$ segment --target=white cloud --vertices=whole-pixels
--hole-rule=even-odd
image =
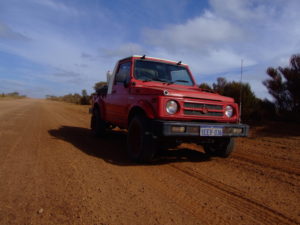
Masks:
[[[25,82],[17,80],[11,79],[0,79],[0,86],[2,90],[5,90],[8,86],[9,88],[14,87],[23,87],[27,84]]]
[[[112,44],[121,46],[121,52],[125,53],[132,49],[137,52],[139,45],[133,44],[122,46],[122,38],[125,32],[121,30],[119,25],[110,20],[109,10],[103,9],[100,3],[93,4],[94,9],[85,3],[78,2],[76,3],[66,1],[42,0],[28,0],[27,4],[22,1],[16,0],[16,2],[10,3],[8,2],[0,3],[0,8],[3,7],[5,13],[0,16],[5,23],[5,25],[0,24],[0,51],[9,56],[33,65],[32,73],[29,75],[37,86],[49,87],[53,87],[48,90],[54,89],[50,94],[58,92],[63,92],[72,88],[76,91],[83,89],[92,90],[94,83],[102,80],[106,80],[106,71],[113,68],[115,61],[112,57],[102,57],[99,51],[104,46],[111,50]],[[6,67],[10,67],[10,73],[17,77],[23,78],[25,73],[17,71],[20,65],[12,65],[18,63],[17,60],[11,63],[8,61]],[[14,40],[21,37],[22,33],[26,34],[27,42],[15,41]],[[116,36],[110,35],[112,31],[106,28],[112,28],[120,34]],[[59,90],[64,84],[66,88]]]
[[[164,49],[158,48],[152,50],[150,55],[152,55],[176,61],[181,61],[188,64],[192,70],[192,71],[195,76],[199,76],[199,79],[202,80],[208,78],[213,74],[217,74],[226,73],[230,70],[234,70],[240,66],[242,58],[244,61],[244,66],[252,66],[256,64],[256,62],[249,58],[244,55],[239,55],[232,51],[224,49],[207,51],[204,56],[196,52],[189,50],[185,50],[181,49],[181,52],[175,54]]]
[[[133,54],[144,54],[176,60],[189,64],[199,81],[212,80],[212,77],[225,75],[231,79],[239,79],[240,60],[244,58],[245,72],[245,80],[251,82],[253,88],[263,95],[266,91],[262,89],[261,81],[267,78],[265,71],[268,66],[285,66],[290,56],[300,52],[300,5],[298,0],[250,0],[246,1],[234,0],[209,0],[210,6],[197,16],[178,23],[165,25],[165,21],[158,25],[153,26],[154,17],[165,18],[165,10],[157,11],[157,5],[150,0],[145,3],[148,7],[140,10],[139,5],[132,6],[127,2],[123,12],[128,18],[127,24],[119,20],[114,11],[103,7],[99,2],[90,5],[80,2],[45,0],[30,0],[26,3],[16,0],[14,5],[8,2],[1,3],[4,9],[0,19],[6,24],[0,23],[0,50],[27,60],[45,68],[41,73],[38,68],[30,76],[57,84],[74,84],[74,89],[91,88],[96,81],[104,80],[106,71],[112,69],[116,60]],[[182,8],[177,5],[170,5],[168,1],[157,3],[170,8],[171,15],[175,17],[183,14]],[[146,13],[138,20],[130,15],[131,10],[135,16],[142,12]],[[137,24],[129,24],[134,18]],[[175,19],[170,21],[181,21]]]
[[[185,48],[192,51],[198,51],[202,52],[209,51],[209,49],[217,50],[221,43],[224,43],[228,41],[232,42],[233,41],[242,39],[242,33],[238,27],[212,13],[213,12],[206,11],[202,16],[189,20],[185,24],[174,25],[170,26],[163,30],[159,30],[149,29],[144,31],[144,35],[146,39],[152,44],[162,46],[170,51],[178,49]]]
[[[28,41],[29,39],[29,38],[22,34],[13,30],[13,29],[8,26],[0,21],[0,38],[2,39],[15,40],[24,41]]]
[[[103,56],[106,57],[116,57],[121,58],[136,54],[142,54],[146,53],[142,46],[138,44],[134,43],[123,43],[123,44],[116,48],[107,49],[103,49]]]
[[[59,11],[63,13],[67,13],[73,15],[78,15],[83,13],[84,12],[80,11],[73,7],[69,6],[68,6],[61,1],[47,0],[31,0],[33,3],[38,4],[39,4],[46,7],[54,10]]]
[[[67,41],[64,41],[54,35],[48,35],[44,36],[32,36],[32,41],[25,45],[4,45],[0,46],[8,52],[22,57],[33,62],[42,64],[47,66],[56,67],[68,70],[71,68],[74,61],[76,62],[80,60],[80,50],[75,47]]]
[[[275,0],[267,0],[263,1],[251,0],[244,1],[236,0],[227,0],[226,3],[224,1],[216,0],[210,0],[211,7],[212,7],[215,13],[222,17],[234,20],[238,22],[241,21],[250,20],[255,21],[260,20],[266,17],[266,16],[270,16],[274,13],[274,9],[273,6],[277,5],[279,1]]]
[[[36,84],[32,85],[26,84],[28,88],[19,86],[15,83],[16,89],[25,94],[37,97],[42,97],[42,94],[66,94],[66,92],[77,92],[82,89],[86,89],[91,92],[94,83],[98,81],[106,79],[106,71],[114,65],[114,62],[111,63],[106,60],[100,60],[98,55],[97,48],[83,44],[69,36],[63,36],[52,30],[42,33],[31,30],[30,33],[30,41],[26,42],[26,44],[8,44],[5,42],[0,42],[0,49],[5,52],[22,58],[37,65],[44,67],[47,71],[41,73],[37,71],[33,72],[29,75]],[[13,84],[6,82],[7,87],[5,91],[13,90]],[[56,89],[60,87],[61,91]],[[90,60],[92,56],[94,60]],[[56,86],[53,88],[49,88],[52,86]],[[56,83],[60,85],[59,86],[54,84]]]
[[[210,76],[219,76],[231,74],[238,79],[239,70],[241,59],[244,59],[244,65],[250,69],[244,72],[246,79],[257,92],[259,97],[266,95],[266,91],[261,83],[267,77],[265,71],[268,66],[276,67],[286,62],[291,55],[300,52],[300,6],[299,2],[295,0],[287,1],[282,0],[266,1],[252,0],[248,1],[230,0],[225,2],[222,0],[211,0],[210,3],[211,8],[200,15],[181,24],[170,25],[160,30],[151,29],[144,30],[144,37],[152,49],[150,53],[160,57],[169,57],[182,60],[190,65],[196,75],[200,74],[202,81]]]

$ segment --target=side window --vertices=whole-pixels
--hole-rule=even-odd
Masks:
[[[120,64],[117,74],[116,73],[115,83],[120,83],[118,82],[122,83],[127,79],[129,79],[130,75],[131,62],[125,62],[127,63]]]

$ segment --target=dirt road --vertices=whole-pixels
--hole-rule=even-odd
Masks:
[[[0,101],[0,224],[109,224],[113,225],[128,224],[250,224],[300,224],[300,136],[299,127],[291,125],[287,127],[280,125],[274,126],[270,129],[263,127],[257,127],[251,131],[251,137],[246,139],[238,139],[235,153],[229,159],[207,158],[200,147],[184,144],[175,150],[163,152],[152,165],[134,165],[127,160],[125,152],[125,134],[121,131],[112,132],[104,139],[96,139],[89,135],[89,118],[87,107],[43,100],[24,99],[20,100]]]

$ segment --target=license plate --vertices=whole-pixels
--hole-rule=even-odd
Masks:
[[[222,127],[210,126],[204,126],[200,128],[200,136],[222,136],[223,134],[223,129]]]

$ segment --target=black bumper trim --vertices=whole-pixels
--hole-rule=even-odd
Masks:
[[[153,135],[160,137],[194,137],[205,138],[226,137],[244,137],[248,136],[249,130],[249,126],[245,124],[241,124],[219,123],[215,123],[195,122],[173,121],[168,121],[154,120],[152,123],[152,129]],[[200,128],[206,126],[204,127],[211,126],[215,126],[228,129],[233,128],[237,128],[242,129],[242,133],[238,134],[232,133],[225,133],[224,132],[222,136],[200,136],[200,133],[190,132],[189,131],[188,127],[198,127]],[[178,132],[178,133],[170,131],[172,126],[183,126],[187,128],[184,133]]]

